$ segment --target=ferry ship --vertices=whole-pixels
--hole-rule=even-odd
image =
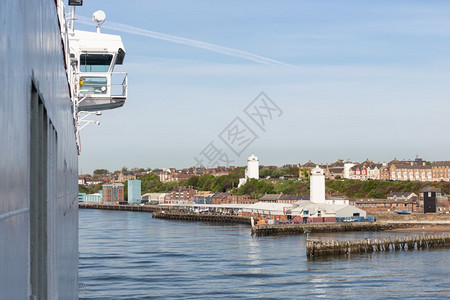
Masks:
[[[127,97],[127,74],[114,73],[114,66],[123,63],[125,52],[120,36],[101,34],[100,27],[105,18],[103,12],[99,11],[92,16],[98,24],[96,32],[77,31],[74,27],[74,13],[67,13],[63,0],[33,0],[29,1],[3,0],[0,5],[0,64],[2,71],[0,82],[0,275],[0,299],[78,299],[78,203],[77,198],[78,156],[81,150],[80,128],[91,122],[85,117],[102,110],[122,107]],[[76,6],[82,5],[83,0],[69,0],[67,4],[74,10]]]

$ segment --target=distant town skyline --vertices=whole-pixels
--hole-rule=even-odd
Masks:
[[[450,76],[450,12],[448,1],[379,1],[370,3],[357,1],[284,1],[283,5],[270,1],[185,2],[181,1],[129,1],[125,7],[115,0],[86,1],[77,11],[81,19],[76,28],[94,30],[94,25],[85,25],[95,9],[104,9],[107,16],[103,32],[121,34],[127,53],[123,67],[116,70],[129,72],[129,99],[123,108],[105,112],[99,118],[100,126],[89,125],[81,131],[82,149],[78,170],[89,173],[98,168],[117,169],[124,167],[188,167],[196,164],[195,158],[212,141],[238,165],[245,165],[247,156],[255,152],[263,165],[296,164],[310,159],[319,163],[335,161],[339,158],[361,161],[368,157],[381,162],[393,159],[414,159],[417,155],[431,161],[448,159],[449,137],[450,87],[446,81]],[[244,109],[263,91],[284,112],[262,129],[250,120]],[[238,155],[226,145],[220,135],[237,117],[258,136]]]
[[[293,166],[297,166],[301,167],[305,165],[310,165],[311,163],[319,166],[330,165],[341,161],[344,163],[348,162],[352,163],[359,164],[369,161],[378,164],[387,164],[390,162],[398,161],[401,162],[411,162],[415,161],[435,163],[439,162],[443,162],[450,163],[449,159],[428,160],[421,157],[417,156],[413,158],[404,158],[394,157],[388,160],[378,160],[367,157],[361,160],[355,160],[340,158],[330,161],[315,161],[311,159],[304,160],[296,163],[268,164],[259,164],[259,168],[269,167],[276,166],[274,167]],[[80,175],[91,174],[96,170],[107,170],[110,172],[121,171],[124,167],[128,170],[139,169],[148,169],[152,170],[161,169],[171,169],[182,170],[199,167],[200,168],[210,169],[242,167],[247,167],[247,159],[244,164],[238,165],[237,164],[227,165],[201,166],[197,165],[183,166],[179,167],[175,166],[156,166],[152,167],[148,166],[122,166],[118,168],[114,168],[100,167],[96,168],[89,172],[85,172],[84,170],[80,170]]]

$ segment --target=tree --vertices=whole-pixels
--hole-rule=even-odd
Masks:
[[[94,169],[93,175],[96,176],[100,176],[104,175],[109,174],[109,171],[106,169],[96,169],[95,171]]]
[[[249,179],[246,183],[237,190],[237,194],[240,195],[248,195],[255,199],[259,198],[263,195],[267,193],[267,194],[274,193],[274,188],[273,184],[269,181],[267,180],[263,180]]]

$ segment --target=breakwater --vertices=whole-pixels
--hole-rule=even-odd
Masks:
[[[338,255],[349,255],[352,253],[365,253],[391,251],[412,250],[417,249],[450,248],[450,234],[434,234],[432,235],[428,235],[410,236],[390,238],[391,237],[360,240],[356,241],[333,241],[307,240],[306,250],[308,258],[314,258]]]
[[[258,226],[252,228],[252,235],[260,236],[279,235],[286,235],[303,234],[308,231],[312,233],[329,232],[339,232],[362,231],[382,231],[395,229],[412,227],[415,224],[395,223],[323,223],[321,224],[303,224],[273,225],[265,224]]]
[[[232,215],[224,215],[204,214],[188,213],[178,212],[174,212],[158,211],[153,213],[153,218],[166,219],[172,220],[193,221],[219,222],[226,223],[235,223],[246,224],[250,225],[251,221],[249,217],[238,216]]]

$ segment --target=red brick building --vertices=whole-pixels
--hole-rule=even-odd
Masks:
[[[349,200],[349,204],[364,210],[368,212],[380,212],[387,211],[404,210],[419,211],[420,209],[418,203],[417,198],[407,199],[393,199],[395,198],[389,199],[353,199],[355,198]]]
[[[194,197],[197,192],[196,190],[190,187],[178,187],[173,189],[165,200],[166,205],[167,204],[176,204],[191,203],[194,201]]]
[[[124,185],[120,183],[114,183],[110,184],[104,185],[102,187],[102,193],[103,203],[108,204],[118,203],[124,201]]]

